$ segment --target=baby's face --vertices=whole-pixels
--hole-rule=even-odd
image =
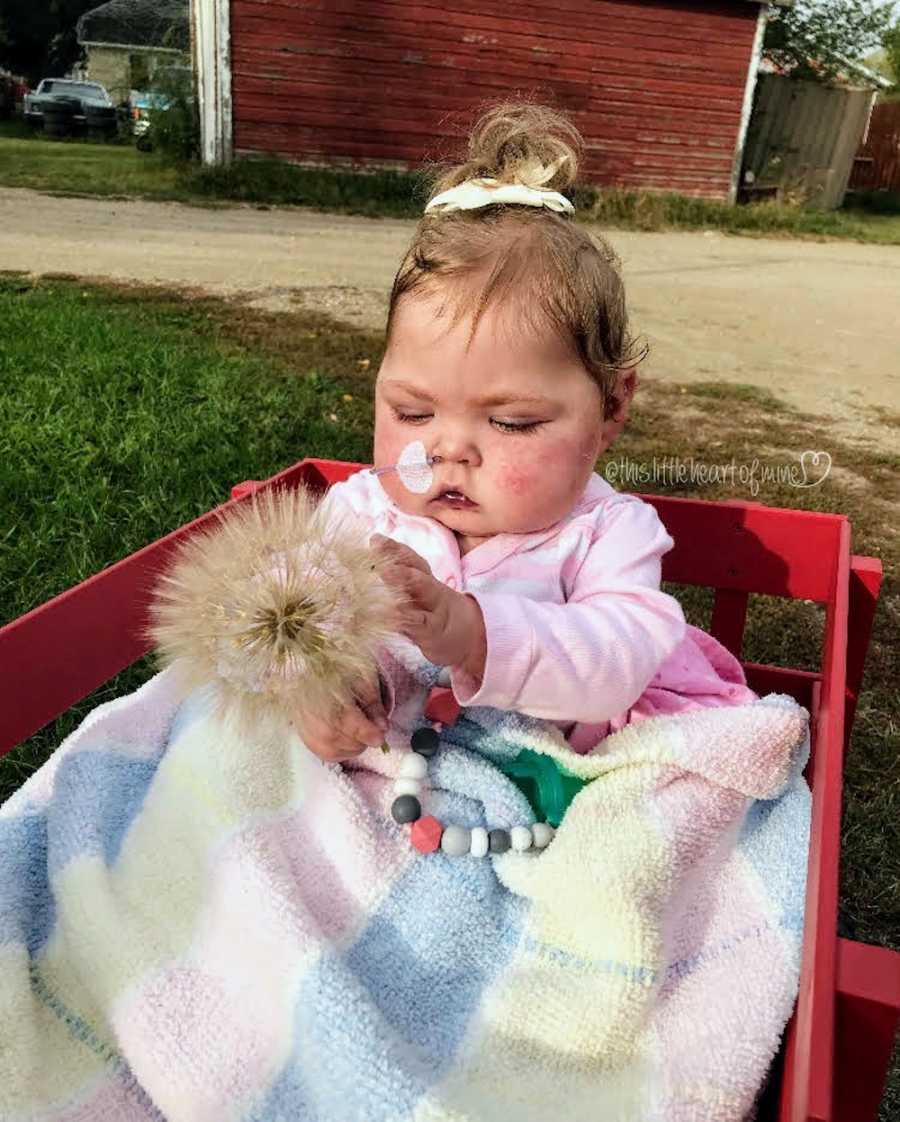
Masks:
[[[496,533],[521,533],[545,529],[564,517],[580,498],[606,441],[600,391],[573,353],[549,330],[544,338],[515,331],[492,305],[483,315],[469,351],[464,349],[471,322],[465,319],[448,332],[448,318],[437,319],[437,300],[417,294],[402,299],[396,311],[391,342],[381,365],[376,384],[374,462],[376,467],[397,463],[408,444],[422,442],[426,455],[437,457],[431,486],[421,494],[407,488],[396,471],[380,475],[380,482],[394,503],[406,513],[434,518],[456,533],[462,554]],[[462,493],[469,503],[449,501],[443,497],[448,488]]]

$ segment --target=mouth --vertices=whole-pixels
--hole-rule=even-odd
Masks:
[[[474,509],[478,505],[471,500],[461,491],[455,489],[445,488],[430,502],[442,505],[455,509]]]

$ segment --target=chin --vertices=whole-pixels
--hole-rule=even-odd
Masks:
[[[443,509],[437,510],[431,509],[424,512],[426,515],[450,526],[465,525],[468,531],[476,529],[475,523],[476,519],[473,518],[473,514],[478,513],[464,510],[453,510]]]
[[[489,528],[485,527],[482,520],[472,516],[479,513],[462,510],[452,510],[443,509],[426,511],[428,515],[452,531],[480,537],[487,536],[495,532]]]

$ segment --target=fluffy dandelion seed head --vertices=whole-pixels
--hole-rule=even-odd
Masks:
[[[327,519],[308,491],[298,490],[267,490],[220,514],[214,529],[197,533],[183,543],[170,569],[159,579],[150,611],[152,622],[149,632],[162,667],[172,666],[186,691],[211,685],[218,705],[249,728],[268,718],[288,719],[300,703],[305,710],[324,714],[350,701],[359,682],[375,678],[378,647],[395,632],[396,599],[382,578],[383,555],[368,548],[366,528],[347,517]]]

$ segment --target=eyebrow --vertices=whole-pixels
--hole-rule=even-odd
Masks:
[[[475,399],[474,404],[480,406],[493,406],[514,403],[531,403],[545,405],[554,404],[549,398],[510,391],[500,391],[494,394]],[[410,383],[401,380],[387,379],[383,383],[386,388],[403,390],[423,400],[433,403],[437,400],[426,391]]]

